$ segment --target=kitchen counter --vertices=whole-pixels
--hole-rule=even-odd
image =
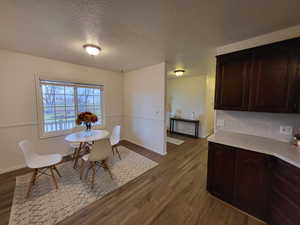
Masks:
[[[208,137],[208,141],[220,144],[226,145],[243,149],[260,153],[262,153],[274,156],[299,168],[300,168],[300,148],[289,143],[285,142],[278,141],[268,138],[261,137],[257,136],[231,132],[225,131],[217,131],[216,133]]]

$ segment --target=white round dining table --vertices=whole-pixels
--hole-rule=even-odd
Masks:
[[[103,139],[108,137],[109,136],[109,132],[105,130],[91,130],[89,131],[83,131],[70,134],[65,137],[65,140],[72,143],[73,142],[78,142],[82,143],[95,141]]]
[[[75,149],[73,157],[74,159],[74,169],[77,168],[78,161],[81,153],[81,150],[85,150],[85,147],[88,146],[88,143],[103,139],[107,138],[109,136],[109,132],[105,130],[92,130],[88,131],[83,131],[70,134],[65,137],[65,139],[67,142],[74,143],[80,143],[79,147]]]

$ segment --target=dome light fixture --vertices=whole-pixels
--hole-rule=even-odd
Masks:
[[[100,53],[101,49],[99,46],[91,44],[87,44],[83,45],[83,47],[89,55],[94,56],[98,55]]]
[[[178,69],[174,71],[175,75],[178,77],[182,76],[185,71],[186,70],[180,69]]]

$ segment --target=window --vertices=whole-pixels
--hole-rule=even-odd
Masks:
[[[75,83],[55,81],[44,80],[40,80],[41,99],[42,131],[44,136],[47,136],[53,134],[63,133],[75,127],[76,126],[75,121],[78,113],[88,111],[96,114],[98,118],[98,122],[95,124],[100,126],[103,125],[102,97],[103,95],[103,86],[97,85]]]

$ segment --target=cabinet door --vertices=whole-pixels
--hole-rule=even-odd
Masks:
[[[249,110],[252,111],[275,112],[295,112],[296,94],[296,86],[297,64],[298,58],[296,52],[296,41],[287,41],[265,46],[255,49],[253,73],[250,78],[250,99]]]
[[[276,159],[276,162],[273,169],[272,168],[273,179],[271,191],[270,206],[270,224],[279,225],[294,225],[299,224],[300,218],[300,169],[285,162],[279,159]]]
[[[269,168],[269,162],[270,158],[266,155],[243,150],[237,150],[236,157],[235,189],[234,204],[239,208],[251,214],[256,216],[261,219],[266,220],[267,216],[268,197],[270,181]]]
[[[218,144],[210,143],[209,144],[208,164],[207,187],[208,191],[214,195],[226,201],[231,203],[233,199],[234,182],[235,160],[235,151],[230,148],[230,147]]]
[[[247,51],[243,51],[238,53],[234,53],[217,57],[216,85],[215,94],[215,109],[234,110],[248,110],[248,102],[249,94],[248,96],[249,73],[251,72],[252,52]]]

